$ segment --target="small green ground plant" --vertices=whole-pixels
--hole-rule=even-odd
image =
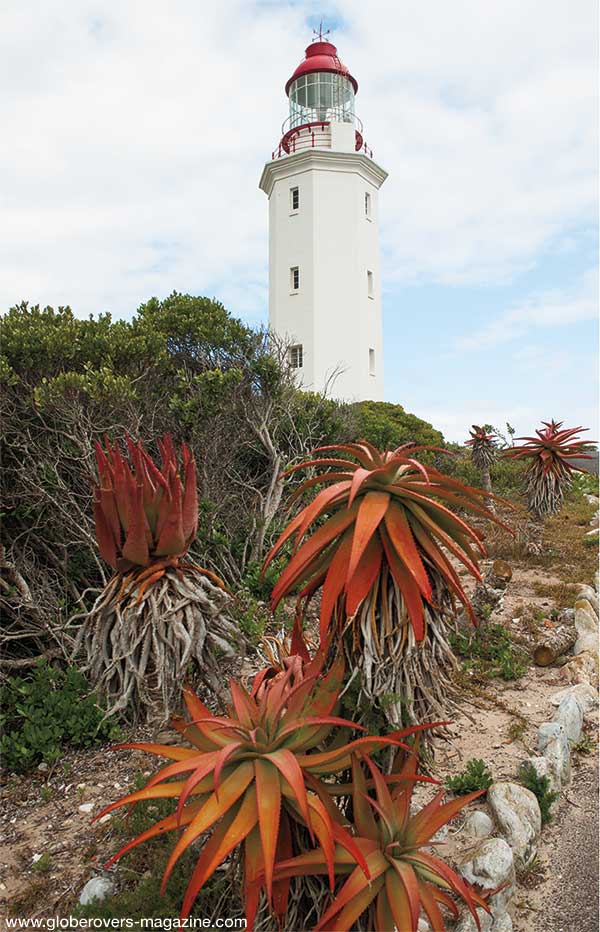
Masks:
[[[508,681],[520,678],[526,672],[526,652],[516,643],[508,630],[501,624],[484,623],[474,632],[457,632],[451,636],[451,643],[455,652],[463,661],[463,668],[485,678],[499,677]]]
[[[493,777],[486,764],[482,759],[470,759],[466,764],[464,771],[446,779],[445,784],[449,791],[457,796],[464,795],[477,791],[487,790],[493,784]]]
[[[550,811],[551,807],[560,794],[550,791],[550,781],[548,777],[539,775],[532,764],[526,762],[521,765],[518,774],[518,778],[523,786],[533,792],[537,799],[540,809],[543,824],[550,822],[552,817]]]
[[[121,737],[120,728],[113,722],[103,719],[104,713],[84,676],[73,667],[61,668],[42,661],[28,675],[10,678],[0,688],[0,755],[3,769],[21,774],[42,762],[53,764],[61,757],[67,747],[87,747]]]

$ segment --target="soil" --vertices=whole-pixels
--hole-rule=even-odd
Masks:
[[[153,759],[139,752],[95,750],[68,754],[48,772],[35,771],[25,777],[9,777],[2,788],[2,813],[0,817],[0,915],[39,916],[68,915],[85,883],[115,849],[111,819],[90,825],[90,816],[123,794],[139,772],[149,777]],[[553,810],[553,821],[544,828],[534,869],[521,879],[513,909],[514,932],[595,932],[598,928],[598,868],[597,864],[598,768],[597,754],[573,755],[573,780]],[[521,679],[511,682],[465,675],[460,714],[454,718],[451,741],[443,741],[436,751],[434,774],[440,780],[461,771],[469,758],[483,758],[495,779],[514,779],[520,764],[534,753],[538,726],[555,713],[549,697],[569,683],[567,667],[538,668],[530,664]],[[490,621],[504,625],[525,644],[532,641],[539,626],[547,623],[555,605],[549,593],[570,584],[582,581],[564,559],[558,564],[534,565],[523,556],[511,560],[514,574],[501,610]],[[450,828],[447,844],[437,850],[456,862],[465,854],[460,815]],[[597,711],[587,717],[586,730],[592,736],[597,735]],[[426,796],[429,789],[420,787],[419,796]],[[151,736],[137,734],[134,739],[147,739]],[[80,811],[88,803],[92,811]]]

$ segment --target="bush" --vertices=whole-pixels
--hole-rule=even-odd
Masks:
[[[446,779],[445,784],[448,789],[456,795],[462,795],[479,790],[487,789],[493,784],[493,778],[485,763],[482,759],[470,759],[467,763],[464,771],[457,775]]]
[[[498,676],[505,680],[518,679],[526,670],[525,659],[526,655],[524,650],[515,644],[509,631],[502,624],[490,624],[485,622],[473,633],[458,632],[452,635],[450,640],[454,651],[464,660],[463,667],[487,678]]]
[[[85,747],[119,737],[121,731],[113,722],[103,720],[103,713],[82,674],[70,667],[65,670],[51,666],[45,661],[41,661],[28,676],[10,678],[0,689],[0,732],[0,752],[3,768],[16,772],[25,772],[41,762],[53,764],[60,758],[66,746]]]
[[[551,820],[550,808],[559,795],[558,793],[550,791],[550,779],[546,776],[540,776],[532,764],[526,762],[522,764],[517,776],[523,786],[533,792],[537,799],[540,807],[542,822],[543,825]]]

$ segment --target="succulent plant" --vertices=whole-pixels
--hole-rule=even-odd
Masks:
[[[229,600],[223,581],[188,558],[186,554],[197,533],[198,511],[195,460],[184,443],[182,447],[182,476],[171,437],[167,435],[157,440],[162,462],[159,469],[141,442],[125,437],[129,458],[124,457],[118,442],[104,438],[104,447],[95,443],[98,480],[94,485],[94,518],[100,555],[115,571],[89,613],[84,614],[75,649],[83,648],[87,659],[85,668],[100,695],[106,699],[113,713],[131,705],[133,715],[143,719],[156,714],[167,720],[172,703],[178,702],[189,662],[196,659],[201,673],[216,692],[222,690],[222,672],[216,656],[232,655],[240,634],[223,612]]]
[[[308,468],[316,471],[292,496],[290,505],[318,485],[326,486],[292,519],[267,556],[265,567],[291,542],[293,554],[273,589],[272,605],[275,609],[283,597],[296,593],[302,607],[321,589],[320,639],[345,644],[351,664],[361,666],[366,691],[370,696],[395,695],[399,700],[391,712],[401,718],[401,702],[421,702],[420,718],[444,713],[442,699],[450,685],[442,666],[455,663],[443,629],[454,611],[454,599],[460,602],[475,625],[477,621],[452,558],[461,563],[472,576],[481,580],[477,559],[484,554],[483,534],[463,517],[464,512],[503,524],[484,504],[485,491],[467,486],[418,461],[414,455],[431,448],[407,445],[383,453],[365,441],[358,443],[322,447],[314,452],[326,455],[293,466],[286,475]],[[425,642],[430,652],[418,647]]]
[[[331,795],[337,788],[327,779],[350,767],[355,752],[365,755],[384,747],[407,747],[402,740],[421,728],[404,729],[386,736],[364,736],[345,744],[336,739],[326,747],[333,728],[357,728],[354,723],[334,715],[342,684],[343,664],[338,660],[325,675],[322,671],[322,657],[318,656],[307,667],[302,681],[294,685],[291,669],[255,698],[232,679],[230,686],[232,706],[225,716],[213,715],[188,686],[183,692],[190,720],[175,720],[175,726],[192,748],[146,743],[120,744],[172,760],[149,780],[145,788],[126,796],[104,809],[96,819],[119,807],[145,800],[170,798],[178,801],[175,812],[129,842],[111,858],[108,867],[137,845],[163,832],[184,830],[176,842],[163,875],[162,890],[181,854],[199,837],[212,830],[209,840],[204,843],[184,897],[180,918],[187,917],[200,890],[219,865],[237,846],[243,846],[245,870],[244,888],[248,928],[252,929],[262,885],[269,903],[281,921],[286,912],[289,881],[274,877],[275,862],[291,857],[295,824],[304,826],[320,847],[333,888],[335,845],[346,851],[367,872],[367,861],[345,826]]]
[[[542,422],[543,428],[536,430],[536,436],[528,436],[515,438],[524,442],[521,446],[516,445],[502,452],[503,457],[515,459],[527,459],[531,461],[526,473],[526,489],[530,511],[536,518],[541,519],[556,513],[561,506],[565,493],[571,484],[573,472],[586,470],[570,461],[574,458],[590,460],[591,456],[585,451],[589,444],[579,439],[579,434],[588,428],[579,427],[561,430],[563,422]]]
[[[424,912],[434,930],[441,932],[446,928],[440,906],[447,908],[455,918],[459,915],[454,896],[463,900],[480,929],[476,906],[490,912],[487,902],[450,867],[428,850],[434,835],[471,801],[481,794],[481,790],[443,804],[444,791],[439,792],[423,809],[411,814],[411,800],[416,778],[417,757],[409,754],[398,775],[395,789],[389,790],[388,781],[369,757],[365,761],[375,788],[375,797],[370,795],[362,764],[357,753],[352,760],[352,801],[354,842],[367,866],[368,872],[349,848],[336,844],[333,857],[335,873],[345,881],[337,887],[334,901],[324,910],[314,932],[349,932],[362,917],[373,932],[389,932],[395,928],[404,932],[417,932],[420,914]],[[326,872],[330,866],[323,849],[319,848],[278,863],[275,872],[276,879]]]

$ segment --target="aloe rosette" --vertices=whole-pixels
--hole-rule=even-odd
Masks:
[[[140,718],[159,713],[166,720],[172,703],[178,702],[188,663],[195,659],[212,686],[219,690],[221,678],[214,653],[231,655],[238,631],[224,613],[229,598],[219,577],[190,560],[187,553],[197,533],[198,507],[195,460],[186,445],[182,444],[180,468],[172,439],[168,434],[156,441],[162,458],[158,467],[141,443],[126,436],[127,458],[118,443],[104,437],[104,449],[98,441],[95,445],[98,479],[94,484],[94,519],[100,555],[114,571],[90,612],[84,615],[75,648],[86,652],[86,669],[98,692],[106,699],[113,712],[131,705],[133,714]]]
[[[515,439],[525,442],[520,446],[516,445],[502,452],[502,456],[513,459],[524,459],[530,461],[525,478],[529,509],[535,518],[542,519],[556,513],[561,506],[565,493],[571,485],[573,472],[584,472],[584,468],[572,462],[572,459],[592,459],[586,450],[590,445],[579,438],[579,434],[587,429],[580,426],[575,428],[562,429],[563,422],[552,422],[542,422],[543,428],[535,430],[536,436],[526,436]]]
[[[368,869],[359,847],[345,828],[331,793],[344,790],[328,779],[350,767],[353,753],[369,754],[384,747],[407,747],[402,740],[419,729],[410,728],[382,737],[363,736],[347,743],[328,742],[334,728],[365,730],[334,714],[342,684],[343,666],[339,660],[323,676],[319,657],[307,665],[302,681],[294,686],[291,669],[255,698],[232,679],[230,686],[232,706],[226,715],[213,715],[189,687],[183,691],[190,720],[175,720],[175,726],[192,748],[144,743],[125,744],[120,747],[146,751],[171,761],[149,780],[145,788],[128,795],[107,807],[96,819],[118,807],[154,799],[177,799],[176,810],[124,846],[110,861],[111,865],[134,847],[166,831],[180,832],[164,872],[162,890],[182,853],[203,834],[212,832],[203,846],[184,896],[180,917],[186,919],[200,890],[218,867],[236,849],[243,848],[245,905],[248,929],[253,927],[262,886],[271,909],[282,920],[288,906],[289,880],[274,878],[275,864],[292,856],[298,826],[304,827],[323,853],[332,888],[336,844]]]
[[[369,794],[363,766],[357,753],[352,760],[353,841],[368,869],[350,848],[336,844],[333,857],[338,884],[333,902],[323,912],[314,932],[349,932],[361,918],[373,932],[389,932],[395,928],[404,932],[416,932],[422,912],[436,932],[446,929],[442,910],[446,910],[455,918],[459,915],[456,900],[462,900],[474,918],[477,928],[481,929],[477,906],[490,913],[487,902],[440,858],[427,851],[436,832],[483,791],[477,791],[443,804],[443,790],[420,810],[411,814],[411,800],[416,778],[416,757],[409,756],[397,777],[397,784],[392,790],[377,766],[368,757],[365,762],[375,788],[375,797]],[[324,873],[330,868],[324,850],[320,848],[278,863],[275,872],[277,880],[317,873]]]
[[[456,664],[445,633],[455,613],[457,599],[475,625],[477,621],[455,565],[460,564],[477,580],[482,579],[477,562],[485,553],[482,531],[467,520],[465,514],[503,524],[484,503],[486,492],[463,484],[416,459],[414,455],[434,448],[408,445],[383,453],[367,442],[322,447],[313,452],[326,455],[293,466],[286,475],[308,468],[317,473],[304,481],[291,498],[291,506],[316,486],[325,487],[292,519],[267,556],[265,567],[288,545],[292,544],[291,556],[272,592],[273,609],[285,597],[295,593],[303,607],[320,590],[320,639],[344,644],[352,666],[362,669],[364,690],[371,698],[390,694],[398,699],[387,706],[393,723],[401,722],[402,703],[413,721],[444,713],[444,698],[452,687],[444,671]]]

